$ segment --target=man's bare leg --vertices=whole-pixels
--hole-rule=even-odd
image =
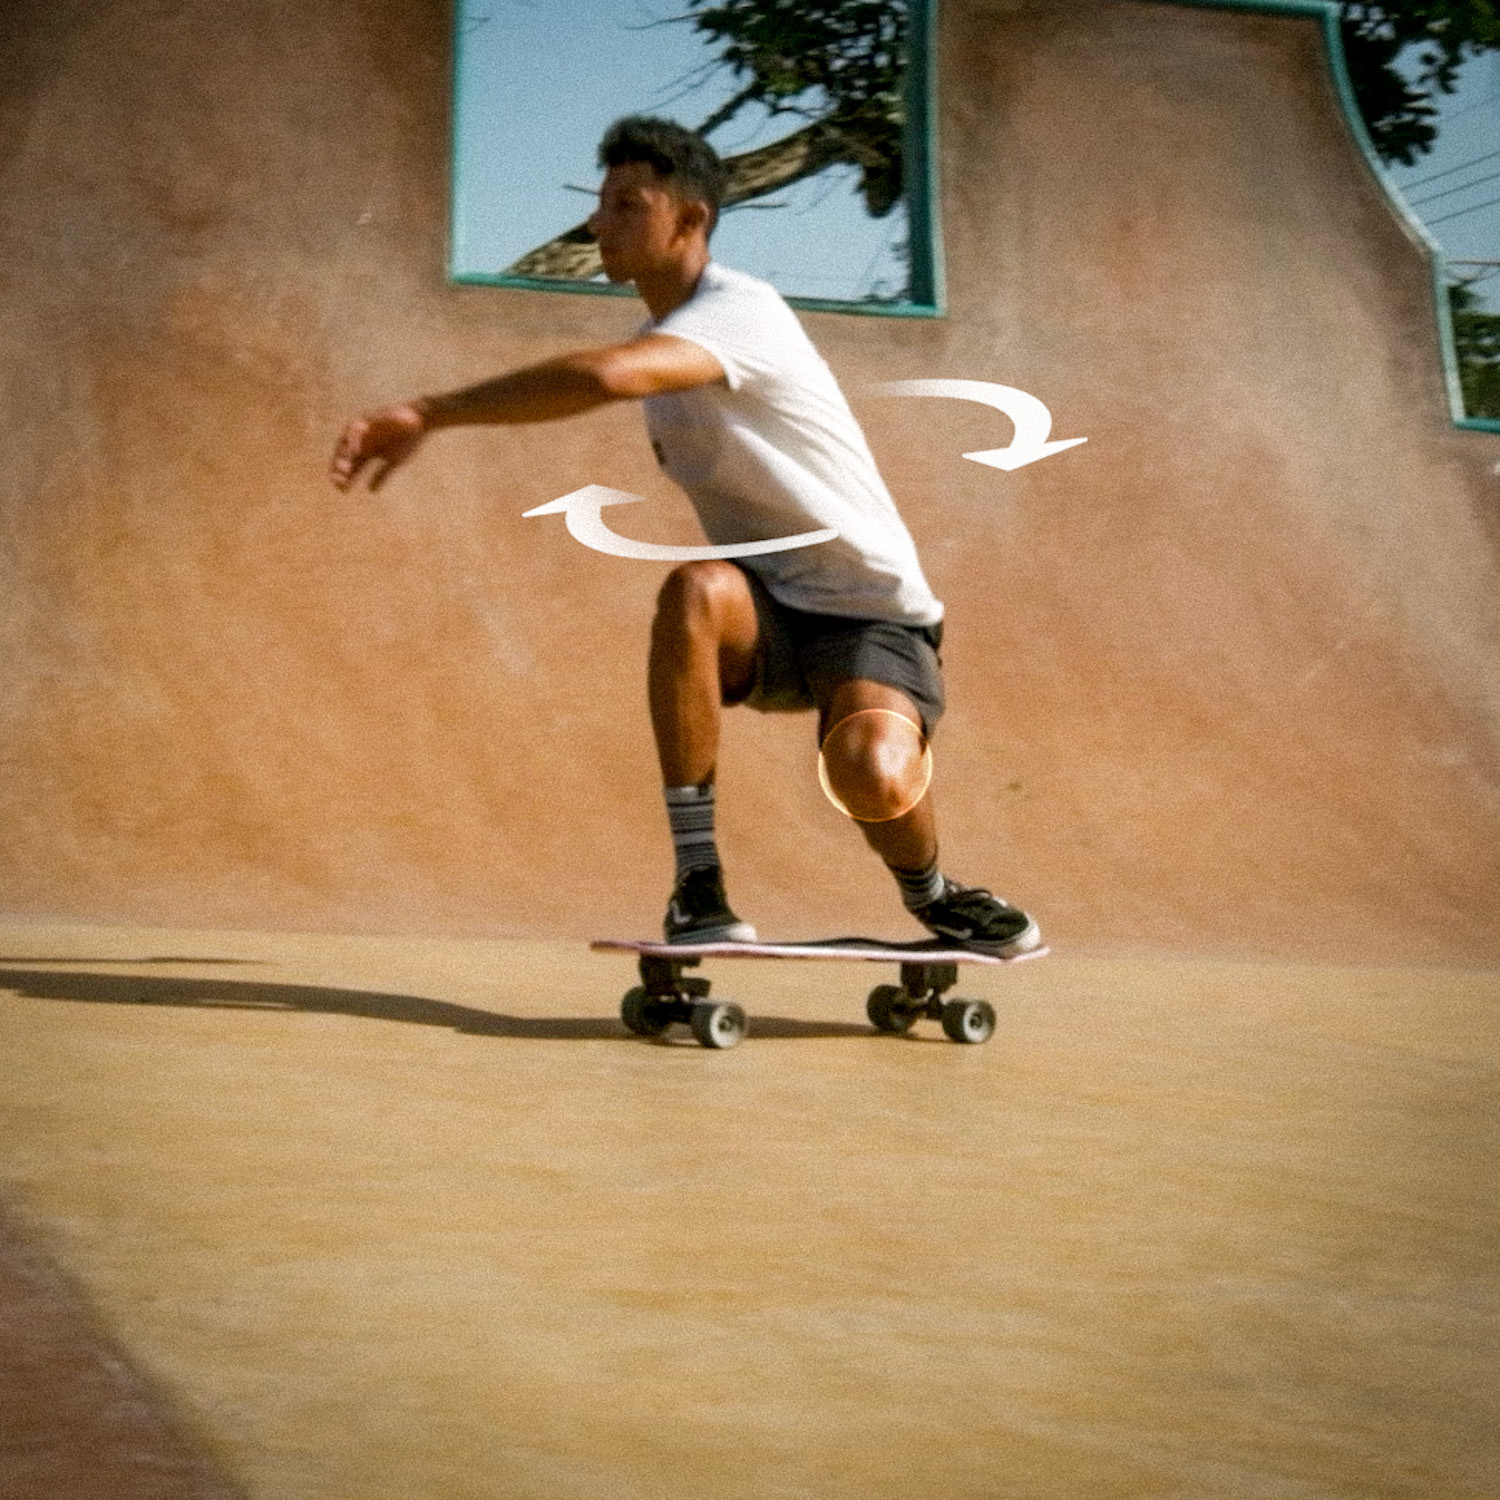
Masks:
[[[759,629],[754,600],[744,574],[730,562],[706,561],[682,565],[669,575],[661,591],[652,632],[649,671],[650,707],[664,786],[706,785],[714,779],[718,754],[722,705],[743,699],[753,685]]]
[[[938,869],[936,823],[930,792],[924,790],[917,804],[909,806],[924,745],[920,732],[921,716],[912,701],[898,689],[862,679],[839,685],[819,725],[825,768],[833,791],[858,820],[865,839],[894,873],[908,909],[935,933],[1005,957],[1036,949],[1042,940],[1035,924],[1027,915],[983,889],[961,886],[946,879]]]
[[[889,817],[910,800],[911,758],[920,755],[921,741],[891,715],[898,715],[920,730],[922,717],[911,699],[898,688],[863,679],[840,684],[820,722],[820,743],[826,743],[826,767],[832,785],[846,805],[869,815],[858,818],[866,842],[894,869],[922,870],[937,859],[936,821],[930,792],[901,815]],[[829,731],[848,725],[829,742]]]
[[[672,572],[661,590],[653,628],[649,669],[649,698],[677,867],[676,883],[663,929],[668,941],[752,941],[756,931],[737,917],[727,903],[714,832],[715,777],[723,706],[747,696],[753,685],[759,628],[754,599],[744,573],[726,561],[707,561],[683,565]]]

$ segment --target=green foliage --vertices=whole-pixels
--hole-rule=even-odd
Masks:
[[[909,7],[906,0],[687,0],[692,27],[721,46],[717,58],[744,82],[738,93],[699,128],[706,134],[727,122],[749,103],[757,103],[774,115],[793,115],[837,133],[844,145],[840,155],[860,168],[860,189],[871,215],[885,216],[900,198]]]
[[[699,128],[707,135],[754,102],[771,112],[836,124],[848,131],[852,157],[862,166],[862,188],[873,213],[886,213],[899,195],[904,78],[909,5],[906,0],[686,0],[688,11],[681,18],[719,47],[718,60],[743,81],[739,92]],[[1436,135],[1434,95],[1453,91],[1461,62],[1478,52],[1500,48],[1500,0],[1342,0],[1341,25],[1351,80],[1363,116],[1381,159],[1411,165],[1431,147]],[[1412,81],[1395,66],[1397,57],[1416,47],[1417,73]]]
[[[1468,287],[1457,283],[1449,288],[1455,340],[1466,413],[1470,417],[1500,419],[1500,315],[1480,311],[1478,296]]]
[[[1493,0],[1343,0],[1341,21],[1344,47],[1353,89],[1377,152],[1384,161],[1411,165],[1430,149],[1436,137],[1434,94],[1453,92],[1458,68],[1466,58],[1484,50],[1500,49],[1500,11]],[[1396,57],[1414,45],[1419,48],[1417,77],[1411,83],[1395,66]]]

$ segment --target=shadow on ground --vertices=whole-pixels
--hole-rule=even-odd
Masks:
[[[445,1027],[465,1034],[531,1040],[637,1040],[613,1017],[518,1017],[425,997],[315,986],[232,979],[203,979],[0,967],[0,988],[29,999],[122,1005],[147,1005],[264,1010],[345,1015],[363,1019]],[[753,1016],[750,1030],[756,1039],[808,1039],[874,1035],[868,1027],[854,1024]],[[108,964],[184,962],[188,960],[109,960]],[[190,960],[194,962],[242,962],[235,960]]]

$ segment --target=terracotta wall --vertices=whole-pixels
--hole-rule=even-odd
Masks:
[[[621,337],[640,315],[629,301],[449,286],[445,279],[450,12],[434,0],[12,1],[0,13],[0,422],[0,912],[182,924],[575,936],[656,926],[670,874],[642,689],[645,639],[661,566],[597,556],[524,509],[593,481],[655,497],[617,524],[655,540],[694,540],[689,513],[664,487],[629,408],[540,429],[444,434],[378,498],[339,496],[324,481],[327,453],[344,415],[388,397],[451,385],[571,346]],[[1500,957],[1499,437],[1453,430],[1444,405],[1428,274],[1346,134],[1312,21],[1123,0],[945,0],[941,21],[941,154],[949,317],[928,322],[808,314],[811,331],[852,394],[949,610],[950,713],[936,746],[947,865],[1034,906],[1055,942],[1487,962]],[[908,930],[883,873],[816,789],[810,721],[735,715],[726,738],[721,819],[737,905],[766,931]],[[869,400],[875,379],[988,379],[1034,392],[1084,446],[1008,475],[959,457],[1006,441],[1004,418],[963,402]]]

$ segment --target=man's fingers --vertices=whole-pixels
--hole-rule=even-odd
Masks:
[[[342,489],[348,489],[356,483],[361,472],[374,456],[369,450],[369,440],[371,433],[371,425],[367,418],[359,418],[349,424],[341,437],[336,449],[333,464],[333,475],[335,483]]]
[[[365,424],[361,421],[355,421],[345,428],[336,446],[331,465],[331,473],[334,483],[346,489],[356,473],[359,463],[359,448]]]
[[[410,421],[398,427],[384,412],[356,419],[346,427],[336,446],[330,470],[333,483],[344,491],[354,486],[368,469],[371,491],[380,488],[390,473],[410,456],[421,435],[420,430],[412,431]]]

